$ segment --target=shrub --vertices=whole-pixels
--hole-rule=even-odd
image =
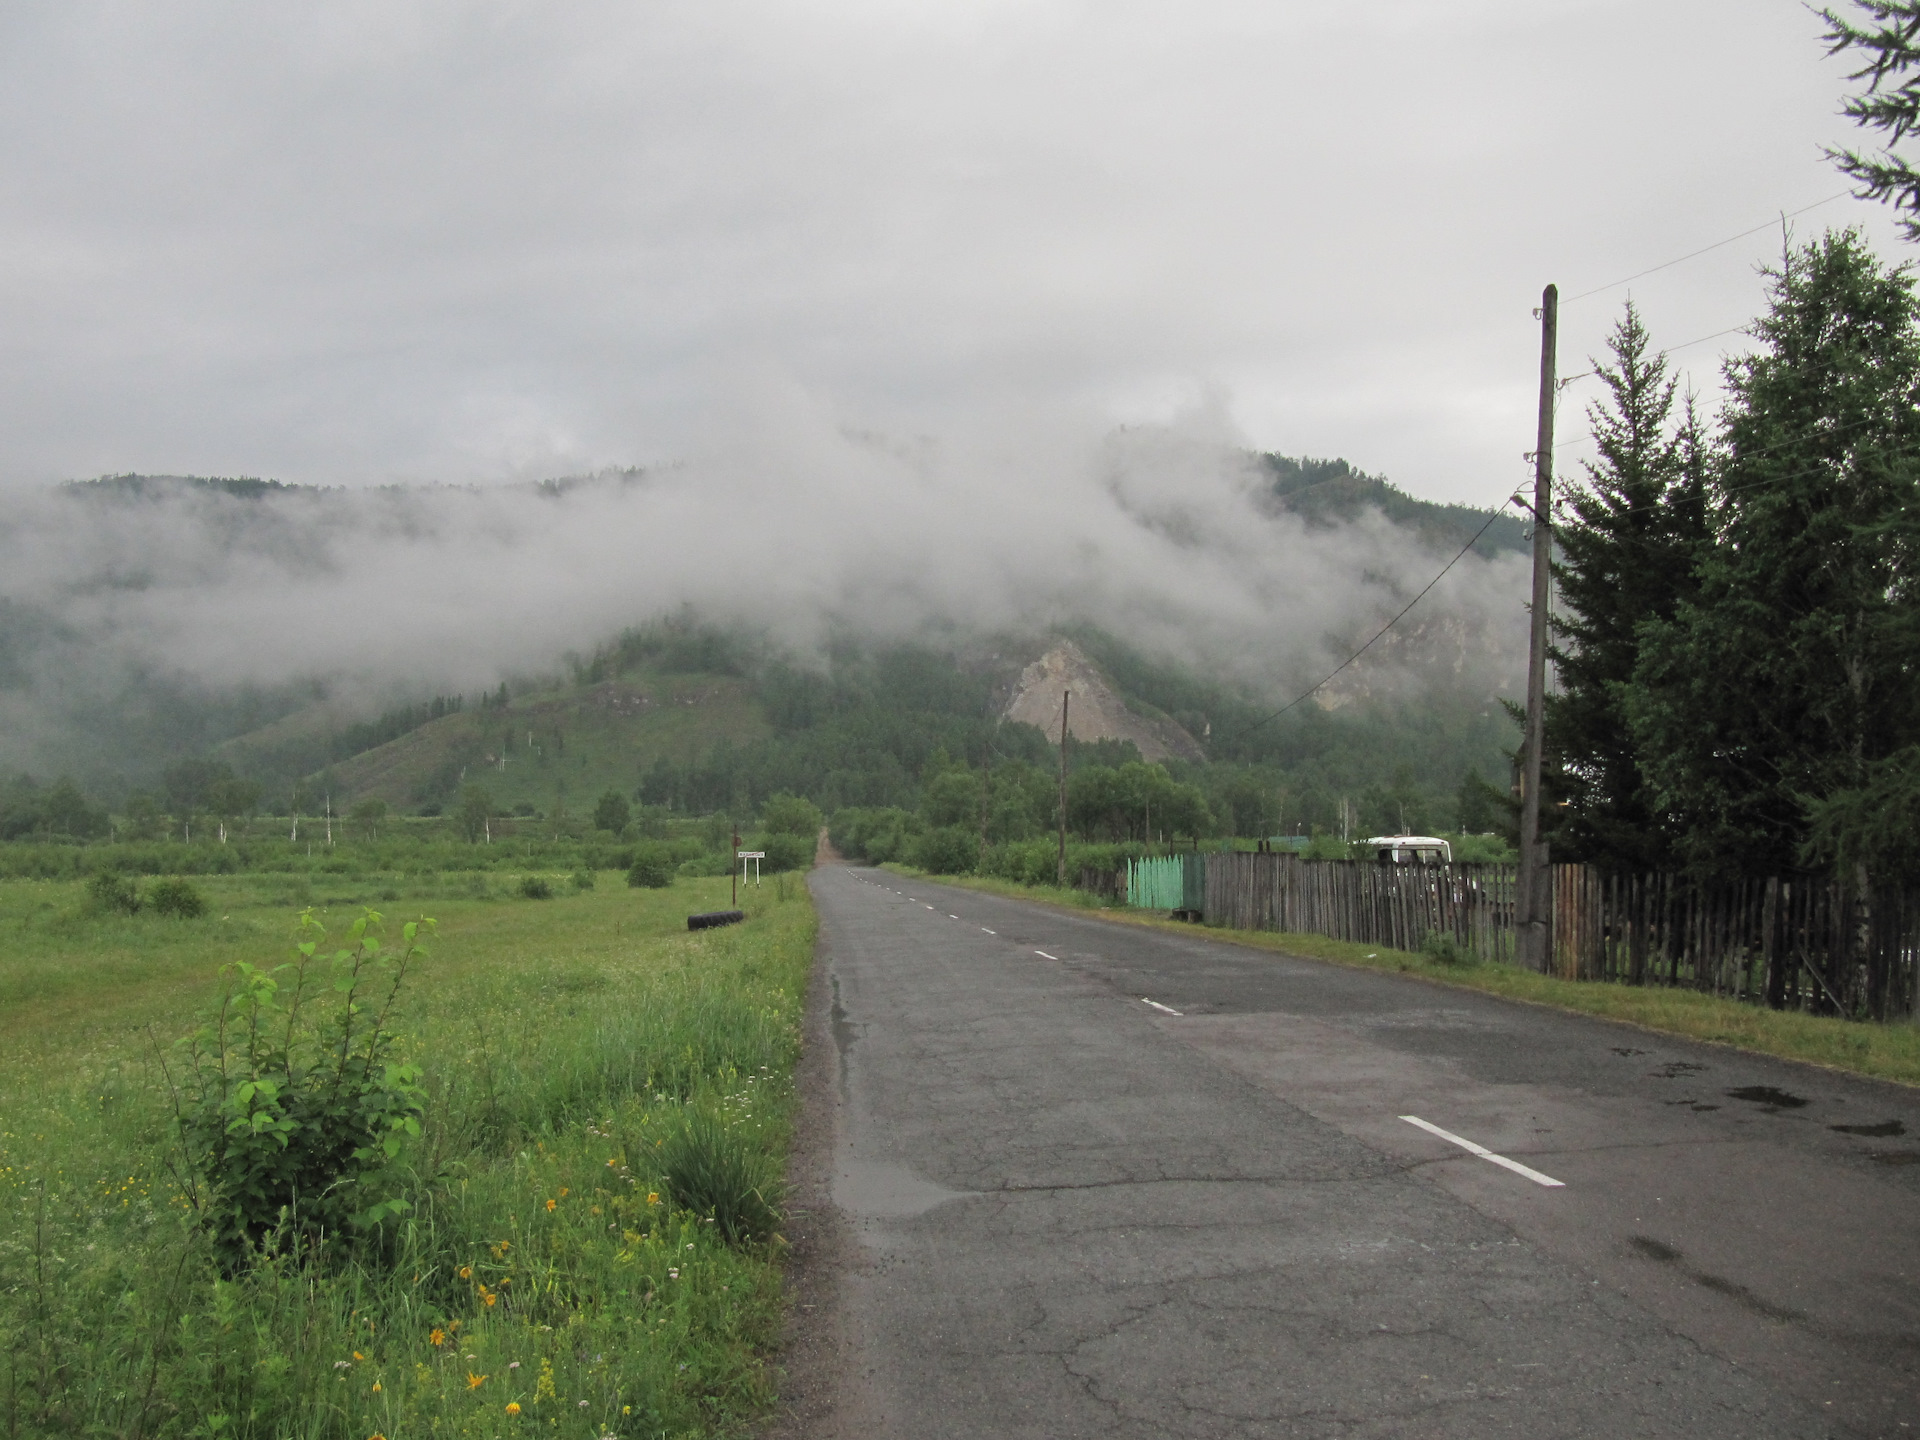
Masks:
[[[593,870],[587,869],[581,869],[575,871],[571,878],[571,882],[576,892],[584,892],[594,889],[596,884],[596,876]]]
[[[231,986],[213,1023],[183,1042],[184,1074],[174,1092],[177,1135],[189,1179],[186,1200],[210,1233],[229,1272],[240,1269],[277,1234],[308,1244],[370,1227],[409,1208],[399,1196],[399,1156],[417,1135],[426,1097],[417,1067],[393,1062],[388,1016],[411,963],[425,953],[416,938],[433,920],[406,923],[398,956],[384,954],[378,938],[382,917],[369,910],[349,928],[349,945],[322,957],[323,928],[308,909],[296,922],[294,961],[268,971],[244,962],[228,967]]]
[[[682,1126],[666,1138],[661,1157],[668,1196],[678,1205],[712,1221],[728,1243],[738,1245],[772,1238],[780,1221],[778,1206],[783,1195],[776,1165],[753,1147],[749,1140],[706,1115],[691,1112]]]
[[[811,866],[817,847],[815,835],[802,835],[782,832],[768,834],[761,843],[766,857],[762,863],[767,873],[807,869]]]
[[[196,918],[206,913],[207,903],[202,893],[188,880],[178,877],[159,880],[151,886],[145,897],[145,905],[156,913],[181,918]]]
[[[780,834],[801,837],[809,841],[814,841],[823,822],[820,810],[808,800],[791,794],[781,793],[769,797],[762,810],[762,828],[771,835]]]
[[[627,827],[630,817],[630,807],[625,797],[613,790],[608,790],[597,801],[592,818],[595,828],[611,832],[617,835]]]
[[[520,881],[519,892],[522,897],[531,900],[547,900],[553,898],[554,891],[551,883],[546,877],[535,875],[527,875]]]
[[[87,887],[88,900],[98,909],[130,915],[141,909],[142,900],[135,883],[132,879],[114,872],[101,872],[93,877]]]
[[[929,831],[914,844],[910,852],[911,862],[917,867],[934,874],[963,874],[972,872],[979,862],[978,834],[954,825]]]
[[[1474,955],[1458,943],[1452,935],[1437,929],[1428,930],[1422,941],[1420,954],[1436,963],[1452,966],[1471,964],[1475,961]]]
[[[627,877],[628,886],[636,888],[668,888],[673,884],[675,867],[670,851],[664,845],[650,844],[637,847]]]

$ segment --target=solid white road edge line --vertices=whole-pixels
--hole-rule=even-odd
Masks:
[[[1564,1188],[1564,1182],[1546,1175],[1449,1132],[1416,1116],[1402,1115],[1400,1119],[1464,1149],[1470,1153],[1510,1170],[1542,1186],[1552,1188]]]
[[[1051,955],[1046,952],[1035,950],[1034,953],[1042,958],[1056,961],[1058,957]]]
[[[1141,997],[1143,1003],[1155,1009],[1174,1016],[1182,1016],[1183,1012],[1145,997]]]

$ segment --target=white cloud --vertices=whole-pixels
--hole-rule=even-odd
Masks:
[[[1821,58],[1818,19],[1797,4],[1397,3],[1359,11],[1298,3],[780,3],[345,4],[313,8],[27,0],[0,23],[0,482],[130,470],[269,475],[330,483],[498,478],[695,455],[741,366],[784,374],[848,423],[979,450],[1009,409],[1134,422],[1219,385],[1256,445],[1348,457],[1426,494],[1487,502],[1515,481],[1530,435],[1535,298],[1547,278],[1572,291],[1626,274],[1842,188],[1818,148],[1850,137],[1836,110],[1844,66]],[[1778,249],[1764,234],[1635,286],[1658,337],[1672,343],[1745,321],[1761,304],[1753,263]],[[1568,309],[1565,369],[1600,346],[1618,294]],[[1803,223],[1864,217],[1884,237],[1884,216],[1845,200]],[[1705,382],[1721,342],[1685,354]]]

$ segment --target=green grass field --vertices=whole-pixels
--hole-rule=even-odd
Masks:
[[[763,1191],[776,1194],[788,1135],[791,1073],[815,919],[797,877],[746,890],[747,924],[689,934],[685,915],[727,904],[728,880],[682,880],[670,891],[633,890],[604,873],[596,887],[545,901],[469,897],[467,876],[415,888],[397,877],[339,877],[311,899],[335,935],[370,901],[397,926],[424,912],[440,926],[399,1004],[404,1057],[422,1066],[428,1096],[422,1136],[407,1157],[410,1211],[375,1238],[312,1260],[287,1251],[226,1274],[188,1211],[156,1056],[190,1031],[221,994],[223,964],[285,960],[295,901],[285,876],[205,877],[210,912],[199,920],[97,914],[78,883],[2,882],[0,886],[0,1281],[0,1425],[11,1435],[326,1437],[338,1440],[435,1435],[698,1436],[739,1434],[770,1401],[766,1354],[782,1316],[778,1238],[729,1242],[698,1208],[675,1204],[668,1160],[700,1116]]]
[[[1920,1085],[1920,1025],[1856,1023],[1832,1017],[1774,1011],[1739,1001],[1688,990],[1565,980],[1495,963],[1447,964],[1425,955],[1313,935],[1208,928],[1203,933],[1211,939],[1340,964],[1409,974],[1439,984],[1470,989],[1630,1024],[1652,1031],[1729,1046],[1910,1085]],[[941,876],[939,882],[1098,913],[1102,919],[1193,934],[1196,927],[1153,912],[1114,907],[1083,891],[1023,886],[991,878]],[[905,867],[887,866],[903,873],[920,874]]]

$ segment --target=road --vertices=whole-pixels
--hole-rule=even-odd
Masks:
[[[783,1437],[1071,1437],[1906,1436],[1920,1429],[1920,1093],[1395,976],[1348,969],[844,866],[813,872],[822,930],[793,1224],[800,1292]]]

